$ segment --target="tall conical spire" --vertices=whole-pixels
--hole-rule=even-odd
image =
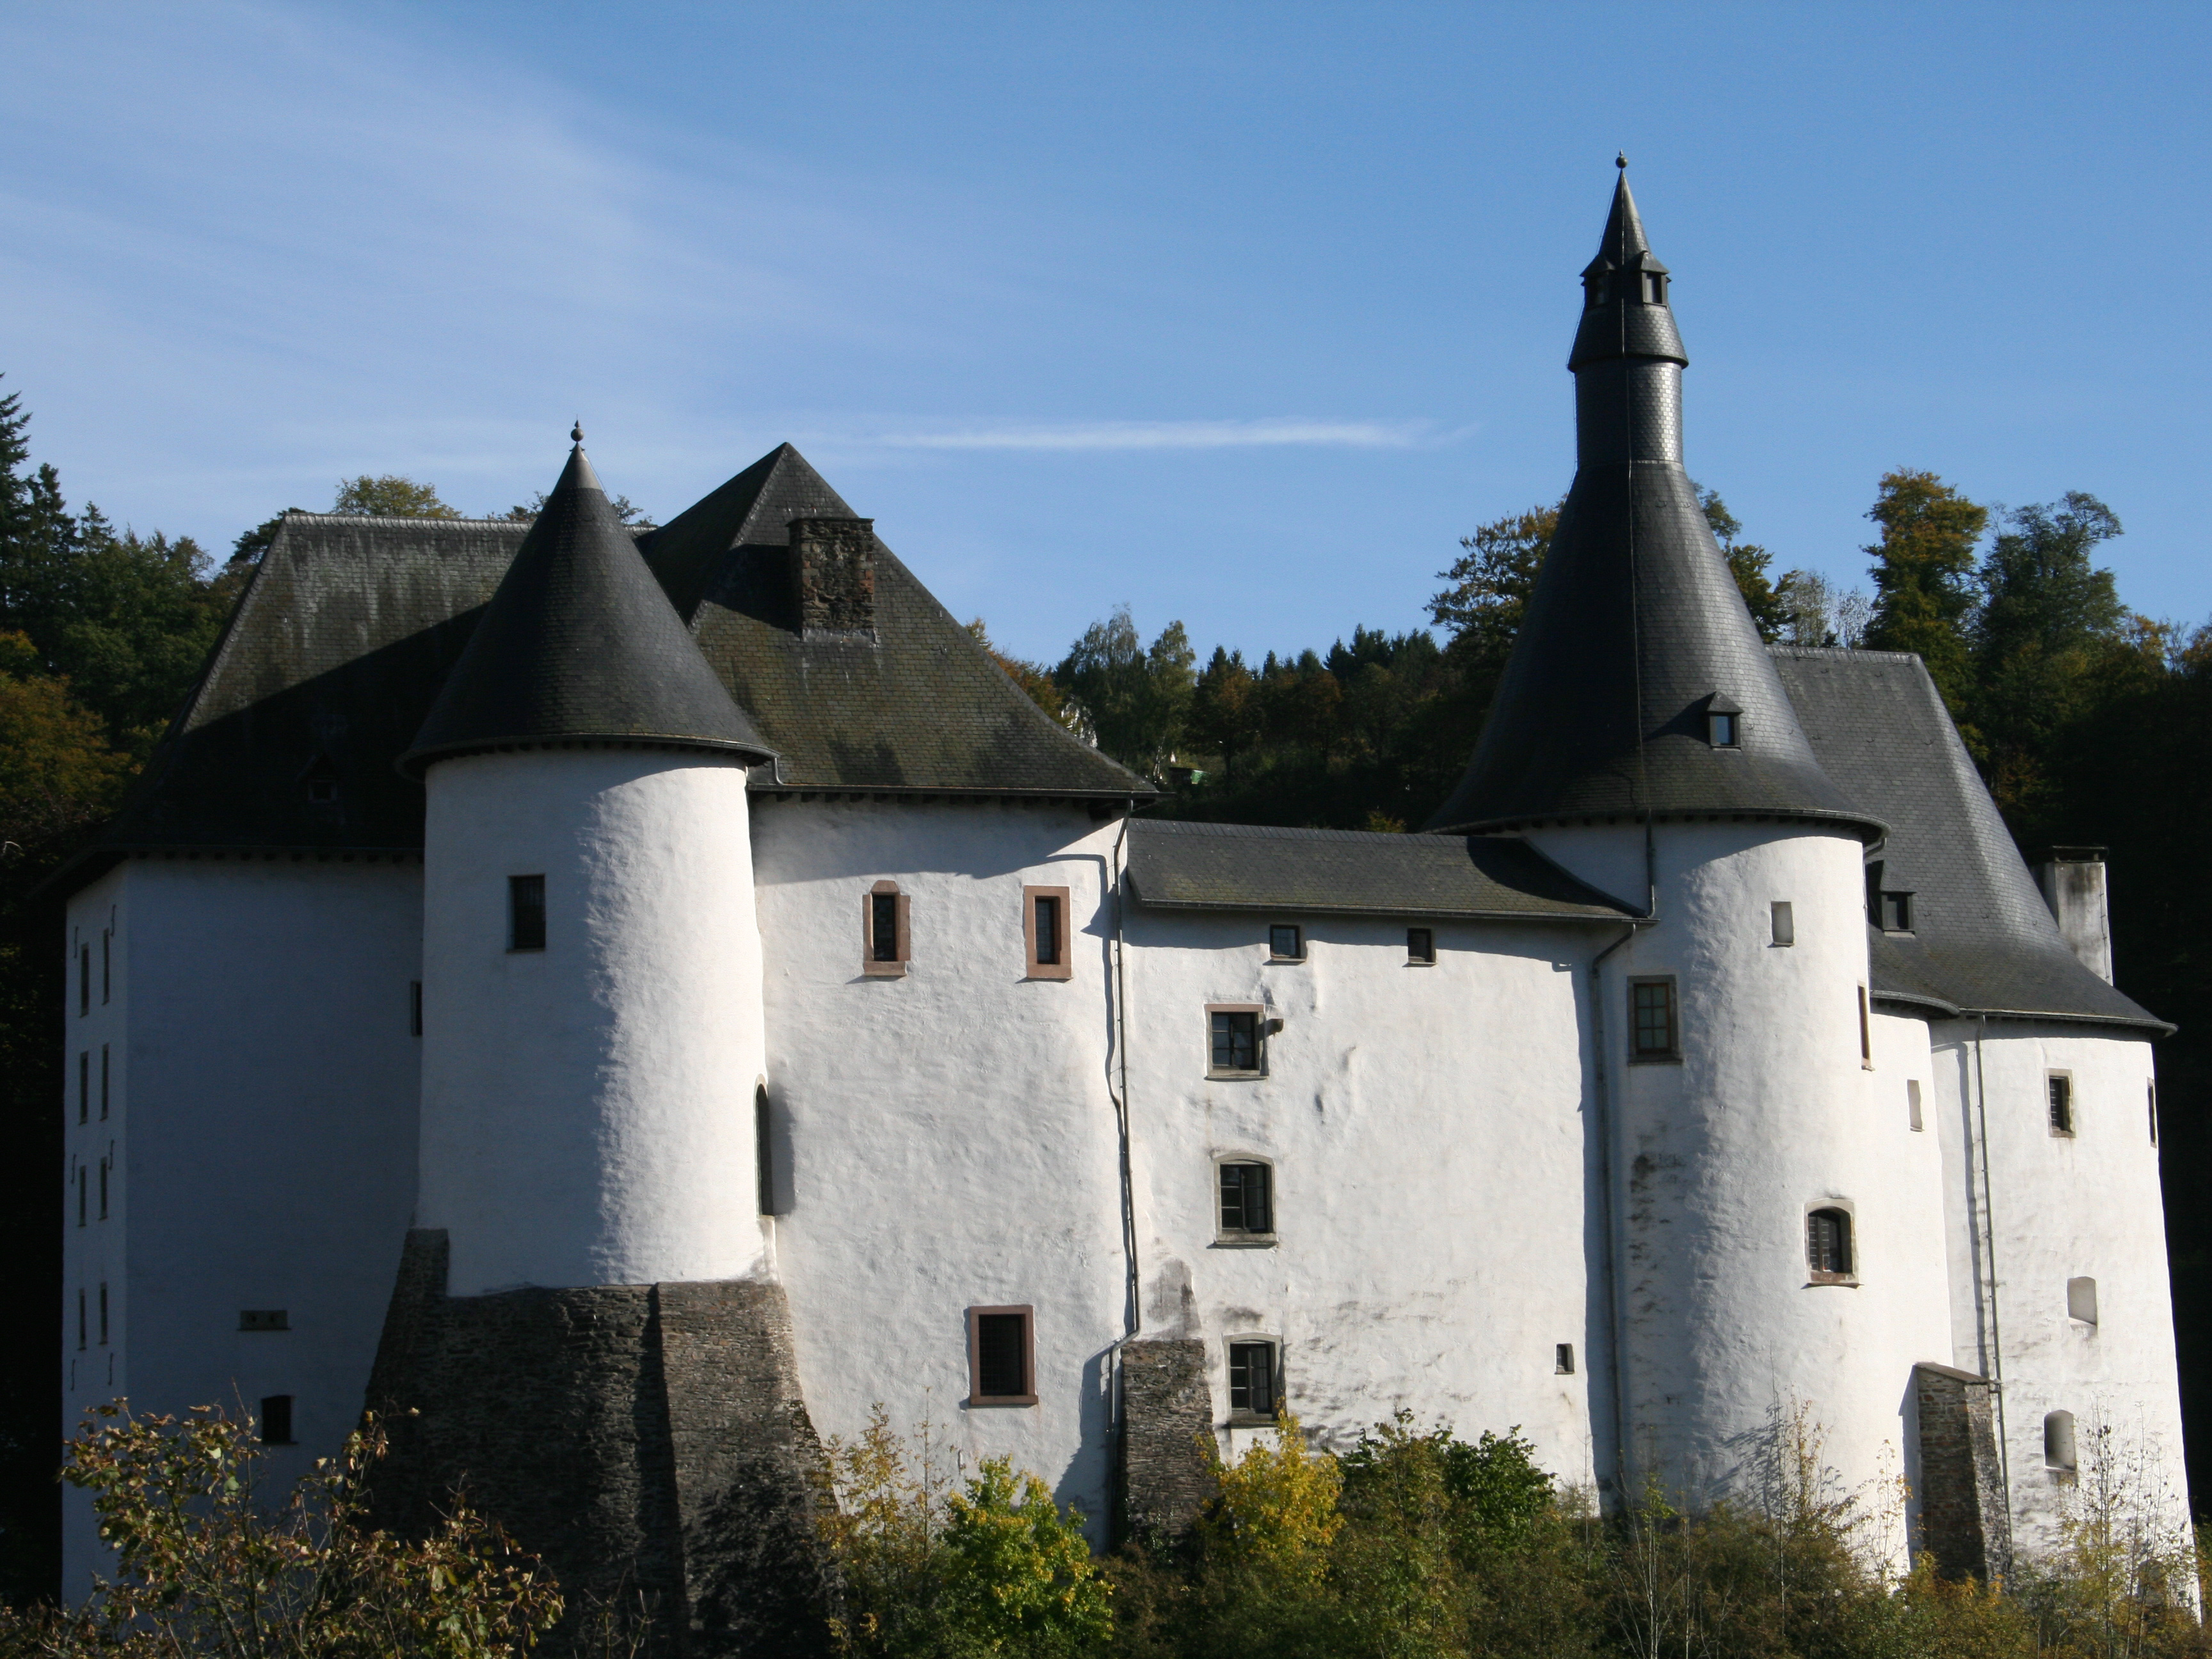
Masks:
[[[615,513],[581,446],[580,422],[568,462],[400,766],[415,775],[439,757],[501,747],[595,741],[649,743],[732,752],[756,761],[773,752],[710,668]]]
[[[1861,829],[1872,823],[1844,798],[1815,761],[1682,465],[1680,372],[1686,361],[1671,312],[1669,272],[1650,252],[1622,161],[1601,252],[1583,271],[1583,309],[1570,364],[1577,380],[1578,468],[1504,678],[1466,775],[1430,827],[1437,830],[1490,830],[1562,819],[1722,813],[1837,820]]]

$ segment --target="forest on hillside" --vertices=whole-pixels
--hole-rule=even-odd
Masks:
[[[1802,568],[1780,574],[1712,491],[1701,497],[1756,623],[1768,640],[1917,652],[1928,664],[2021,847],[2107,846],[2119,986],[2181,1030],[2158,1051],[2166,1127],[2163,1173],[2194,1491],[2212,1495],[2212,1138],[2204,1110],[2212,1081],[2211,967],[2212,876],[2198,850],[2212,756],[2212,630],[2136,614],[2096,556],[2122,529],[2114,511],[2089,494],[2065,489],[2046,504],[1994,513],[1929,472],[1899,468],[1873,483],[1869,594],[1840,590]],[[52,467],[33,463],[28,416],[12,394],[0,400],[0,1099],[11,1152],[0,1220],[15,1269],[5,1282],[15,1342],[0,1362],[0,1593],[13,1601],[50,1592],[57,1576],[62,1055],[59,900],[38,890],[115,806],[185,696],[276,522],[258,526],[220,560],[189,538],[115,527],[91,503],[72,511]],[[1439,573],[1428,626],[1394,634],[1355,625],[1324,650],[1311,643],[1253,662],[1217,646],[1203,659],[1179,622],[1145,640],[1127,610],[1092,624],[1056,664],[999,659],[1042,706],[1167,792],[1157,811],[1184,817],[1396,830],[1418,830],[1446,795],[1473,749],[1557,522],[1557,506],[1536,506],[1482,523]],[[365,476],[340,483],[331,511],[454,517],[429,483]]]

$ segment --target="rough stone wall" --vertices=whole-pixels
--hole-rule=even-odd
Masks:
[[[1915,1368],[1922,1547],[1933,1557],[1939,1572],[1947,1578],[1985,1578],[2007,1572],[2011,1559],[2008,1513],[1992,1413],[1990,1379],[1948,1366],[1926,1363]]]
[[[520,1291],[457,1299],[443,1295],[447,1237],[434,1229],[410,1233],[369,1393],[370,1407],[388,1420],[393,1445],[373,1490],[379,1522],[410,1532],[427,1528],[456,1489],[553,1568],[573,1611],[555,1646],[574,1645],[596,1603],[638,1608],[648,1613],[647,1652],[684,1656],[822,1652],[823,1579],[811,1523],[825,1490],[821,1452],[799,1390],[781,1288],[750,1281]]]
[[[801,626],[805,633],[872,633],[875,625],[875,568],[872,520],[858,518],[800,518],[789,524]]]
[[[1121,1442],[1121,1506],[1127,1536],[1173,1539],[1189,1529],[1212,1489],[1206,1447],[1211,1443],[1213,1418],[1204,1341],[1194,1338],[1130,1342],[1121,1350],[1123,1425]]]

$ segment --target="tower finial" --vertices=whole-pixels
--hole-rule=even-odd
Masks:
[[[574,444],[580,447],[584,435],[580,425],[580,416],[572,428],[571,437]]]
[[[1624,173],[1628,164],[1626,161],[1625,151],[1617,152],[1616,161],[1616,167]]]

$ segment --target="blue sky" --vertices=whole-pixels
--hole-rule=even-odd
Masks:
[[[2099,494],[2129,530],[2108,554],[2135,608],[2193,622],[2212,616],[2205,532],[2207,211],[2209,8],[1750,5],[107,5],[0,3],[0,362],[72,500],[217,546],[279,507],[326,507],[340,475],[395,471],[429,480],[465,512],[499,511],[550,484],[577,415],[608,484],[665,518],[781,440],[795,441],[950,606],[1024,655],[1052,657],[1113,605],[1255,653],[1416,624],[1460,534],[1564,489],[1572,472],[1567,345],[1621,147],[1688,344],[1688,457],[1777,561],[1861,583],[1876,477],[1899,464],[1933,469],[1984,502]]]

